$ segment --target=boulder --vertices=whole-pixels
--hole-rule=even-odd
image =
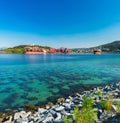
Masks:
[[[31,112],[30,111],[26,113],[26,115],[27,117],[31,115]]]
[[[24,111],[20,111],[22,112],[19,112],[21,118],[26,119],[27,117],[27,113]]]
[[[57,112],[64,110],[65,107],[61,106],[60,106],[54,110],[58,111]]]
[[[56,122],[60,122],[62,119],[62,117],[60,113],[57,113],[57,116],[54,121]]]
[[[15,123],[28,123],[28,121],[26,120],[24,120],[20,118],[18,119],[17,119]]]
[[[57,103],[61,103],[65,101],[65,99],[61,97],[62,98],[59,98],[57,99]]]
[[[9,116],[9,117],[5,119],[2,123],[11,123],[12,121],[12,116]]]
[[[38,113],[41,114],[47,111],[45,110],[47,109],[42,108],[38,108]]]
[[[117,112],[118,109],[117,106],[113,105],[112,106],[113,111]]]
[[[14,120],[16,120],[20,118],[20,113],[18,112],[14,114]]]
[[[45,120],[41,121],[44,123],[53,123],[54,119],[53,117],[46,117]],[[39,123],[39,122],[38,121],[38,123]]]

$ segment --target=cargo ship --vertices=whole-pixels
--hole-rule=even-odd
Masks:
[[[95,54],[101,54],[102,53],[101,49],[96,49],[92,52]]]

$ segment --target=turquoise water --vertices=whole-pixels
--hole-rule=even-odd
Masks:
[[[27,104],[41,104],[45,102],[52,101],[53,101],[57,98],[62,96],[66,96],[79,90],[84,89],[87,85],[92,86],[96,84],[105,84],[113,82],[117,82],[120,81],[120,54],[96,55],[89,54],[83,55],[72,54],[50,55],[30,55],[0,54],[0,111],[2,111],[8,108],[14,109],[16,108],[23,107]]]

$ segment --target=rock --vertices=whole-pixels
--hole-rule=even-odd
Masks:
[[[113,111],[117,112],[117,106],[113,105],[112,106]]]
[[[38,108],[38,113],[41,114],[47,111],[45,110],[47,109],[42,108]]]
[[[70,113],[69,113],[64,110],[60,112],[62,113],[61,114],[65,116],[70,116],[72,114]]]
[[[55,120],[53,121],[57,122],[60,122],[62,119],[62,117],[60,113],[57,113],[57,116]]]
[[[38,121],[34,123],[44,123],[42,121],[44,120],[42,119],[38,119]]]
[[[28,121],[26,120],[24,120],[20,118],[18,119],[17,119],[15,123],[28,123]]]
[[[16,120],[20,118],[25,119],[29,118],[27,117],[31,115],[31,112],[27,112],[27,113],[24,111],[19,112],[15,113],[14,118],[14,120]]]
[[[34,117],[33,116],[29,116],[28,119],[28,121],[33,121],[34,119]]]
[[[34,120],[36,122],[39,120],[43,121],[41,120],[44,120],[40,117],[34,117],[33,121]]]
[[[98,102],[96,103],[100,102],[100,101],[99,97],[95,97],[95,102]]]
[[[78,105],[80,102],[80,100],[79,99],[75,99],[73,100],[74,104]]]
[[[54,104],[52,102],[48,102],[48,104],[46,106],[52,107]]]
[[[40,116],[39,112],[36,112],[32,115],[35,117],[39,117]]]
[[[41,122],[45,123],[53,123],[54,119],[53,117],[46,117],[48,118],[44,118],[46,119]],[[38,121],[38,123],[39,123],[39,122]]]
[[[71,104],[69,103],[63,103],[63,107],[64,105],[66,109],[70,109],[71,108]]]
[[[25,111],[20,111],[22,112],[19,112],[21,118],[26,119],[27,117],[27,115]]]
[[[32,119],[28,118],[28,122],[31,123],[35,122],[34,121],[34,119]]]
[[[73,99],[71,96],[67,97],[71,100]]]
[[[30,111],[26,113],[26,115],[27,117],[31,115],[31,112]]]
[[[11,123],[12,121],[12,116],[11,116],[7,118],[1,123]]]
[[[2,123],[3,119],[4,118],[0,118],[0,123]]]
[[[45,109],[46,108],[48,111],[50,109],[49,105],[46,105]]]
[[[61,106],[55,109],[57,112],[64,110],[65,107]]]
[[[28,122],[31,123],[35,123],[32,121]]]
[[[79,107],[82,107],[83,105],[81,103],[77,106]]]
[[[14,120],[16,120],[20,118],[20,112],[19,114],[18,112],[14,114]]]
[[[6,116],[6,114],[4,113],[0,113],[0,123],[2,122],[2,121]]]
[[[53,110],[48,111],[53,115],[55,115],[57,113]]]
[[[61,103],[65,101],[65,99],[63,98],[58,98],[57,101],[57,103]]]
[[[69,103],[71,100],[70,99],[66,99],[65,102]]]
[[[79,93],[76,93],[76,96],[81,100],[83,100],[82,94],[81,96]]]

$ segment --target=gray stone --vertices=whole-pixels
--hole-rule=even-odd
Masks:
[[[62,117],[60,113],[57,113],[57,116],[55,120],[53,121],[57,122],[60,122],[62,119]]]
[[[47,122],[51,123],[55,120],[54,119],[53,117],[47,117],[46,119],[41,122],[45,123],[49,123]]]
[[[42,108],[38,108],[38,113],[42,114],[42,113],[46,112],[46,109]]]
[[[112,106],[113,111],[117,112],[118,109],[117,106],[113,105]]]
[[[4,123],[11,123],[12,121],[12,116],[10,116],[7,121],[2,122]]]
[[[26,120],[24,120],[20,118],[16,120],[16,123],[28,123],[28,121]]]
[[[59,112],[60,111],[64,110],[64,108],[65,107],[61,106],[55,109],[55,110]]]
[[[20,118],[20,113],[18,112],[14,114],[14,120],[16,120]]]

